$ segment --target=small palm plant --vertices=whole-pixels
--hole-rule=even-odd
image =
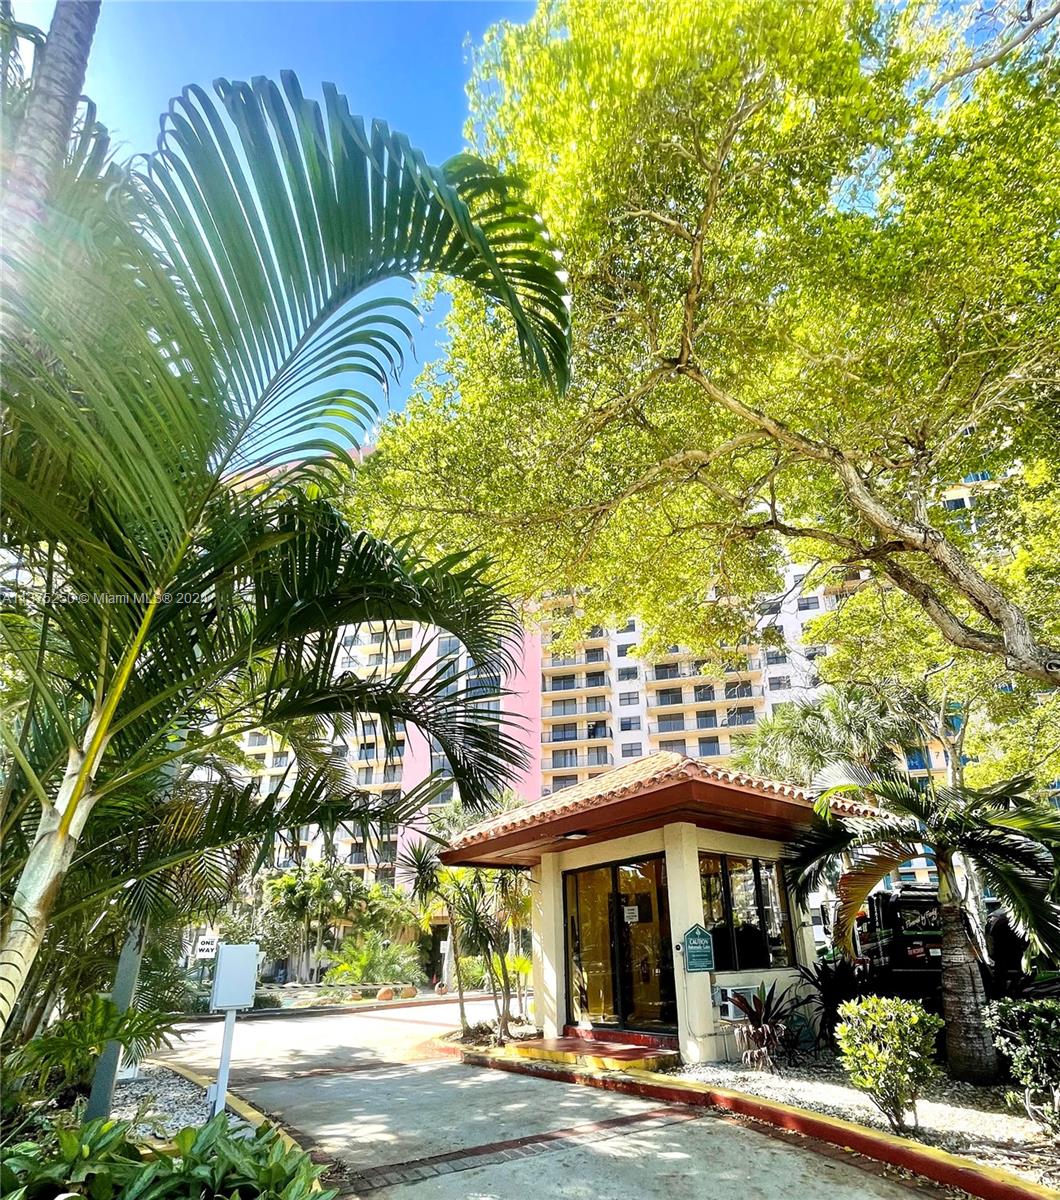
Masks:
[[[879,774],[849,765],[828,770],[819,777],[818,822],[797,847],[789,870],[797,894],[802,901],[849,855],[854,865],[839,877],[834,937],[851,957],[856,919],[871,892],[906,861],[925,854],[938,872],[938,896],[942,918],[942,995],[949,1069],[957,1078],[985,1083],[997,1077],[997,1054],[983,1015],[987,998],[958,879],[958,859],[970,863],[1032,947],[1054,958],[1060,955],[1060,906],[1052,892],[1057,848],[1060,844],[1060,811],[1032,797],[1030,777],[1018,777],[983,788],[952,788],[928,781],[923,791],[901,773]],[[856,792],[876,803],[858,817],[838,817],[830,812],[829,799],[838,792]]]

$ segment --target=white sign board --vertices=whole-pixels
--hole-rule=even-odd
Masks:
[[[245,1008],[252,1008],[257,977],[258,947],[256,943],[240,944],[227,944],[222,942],[217,946],[216,959],[210,1005],[211,1011]]]
[[[624,919],[627,924],[639,923],[640,917],[639,905],[634,904],[632,905],[624,905],[623,908]]]
[[[196,959],[210,959],[215,956],[217,948],[217,937],[213,935],[202,935],[197,939],[194,955]]]

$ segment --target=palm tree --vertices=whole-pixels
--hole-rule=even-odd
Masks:
[[[399,856],[399,864],[408,874],[411,880],[411,897],[420,906],[422,924],[428,931],[434,917],[439,912],[444,914],[448,924],[450,951],[453,961],[462,1034],[466,1035],[470,1028],[467,1018],[463,983],[459,967],[462,947],[458,915],[467,873],[461,869],[445,867],[440,861],[437,843],[421,839],[408,845]]]
[[[1050,894],[1060,833],[1060,811],[1030,796],[1030,778],[1016,778],[981,789],[966,787],[955,789],[929,781],[923,791],[902,774],[879,775],[851,765],[826,771],[819,781],[818,823],[795,850],[789,870],[797,894],[803,902],[845,855],[853,856],[853,866],[841,876],[837,889],[839,900],[834,927],[836,939],[850,955],[856,918],[871,891],[906,860],[924,852],[933,862],[938,875],[938,897],[942,920],[942,998],[949,1069],[958,1078],[981,1083],[997,1077],[997,1055],[982,1016],[987,997],[957,878],[955,858],[958,854],[974,867],[1001,904],[1015,928],[1037,949],[1054,959],[1060,958],[1060,906]],[[854,791],[879,803],[879,810],[856,817],[837,818],[829,814],[828,799],[840,791]]]
[[[479,160],[461,154],[437,169],[381,121],[367,129],[329,85],[322,110],[288,73],[281,82],[217,83],[220,108],[199,88],[189,88],[169,107],[157,153],[115,182],[97,131],[78,139],[51,201],[33,259],[15,261],[21,285],[6,294],[4,398],[8,424],[0,465],[6,485],[0,530],[18,575],[0,636],[28,685],[0,726],[9,765],[4,820],[23,831],[27,850],[6,914],[0,948],[0,1028],[6,1022],[44,938],[51,909],[95,809],[140,776],[178,759],[191,766],[216,743],[260,726],[281,731],[296,720],[355,722],[367,714],[417,727],[443,747],[466,804],[481,805],[522,758],[508,732],[416,656],[389,678],[364,678],[339,671],[341,627],[401,619],[436,625],[460,638],[478,663],[502,671],[518,628],[514,612],[486,581],[486,564],[451,557],[436,564],[350,528],[327,496],[347,460],[353,432],[375,410],[365,387],[381,387],[402,367],[411,303],[363,292],[389,278],[437,271],[463,280],[511,317],[529,362],[561,386],[565,382],[568,335],[565,284],[546,235],[516,186]]]
[[[852,762],[872,772],[892,770],[897,764],[896,751],[923,743],[920,707],[909,704],[893,689],[846,684],[827,688],[819,699],[788,704],[762,720],[742,742],[734,760],[743,769],[767,777],[810,785],[822,770],[839,762]]]
[[[7,261],[32,255],[32,244],[43,221],[53,182],[63,168],[78,103],[82,95],[89,53],[100,9],[100,0],[57,0],[46,42],[36,35],[40,32],[13,22],[9,2],[5,0],[0,17],[12,37],[31,36],[38,45],[32,81],[24,97],[19,97],[18,118],[6,132],[13,149],[10,163],[4,163],[3,209],[6,248],[3,287],[19,287],[18,273],[6,271]],[[15,62],[13,47],[8,61]]]

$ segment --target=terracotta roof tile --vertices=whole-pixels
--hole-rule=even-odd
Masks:
[[[469,828],[453,842],[452,850],[459,849],[531,826],[541,821],[590,810],[641,792],[649,792],[682,780],[711,782],[812,803],[814,795],[797,785],[763,779],[738,770],[708,765],[701,760],[670,752],[661,751],[637,759],[577,785],[553,793],[480,822]],[[832,805],[837,811],[855,814],[859,807],[844,801]]]

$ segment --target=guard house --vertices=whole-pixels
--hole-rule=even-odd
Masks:
[[[661,751],[468,828],[442,857],[446,863],[482,867],[522,866],[531,869],[533,882],[533,980],[537,1022],[547,1040],[575,1036],[673,1046],[690,1063],[735,1057],[735,1040],[726,1019],[740,1015],[727,1002],[732,989],[754,990],[762,982],[794,980],[796,965],[816,960],[811,924],[786,891],[780,866],[786,844],[809,826],[813,812],[810,795],[794,785],[763,780],[673,753]]]

